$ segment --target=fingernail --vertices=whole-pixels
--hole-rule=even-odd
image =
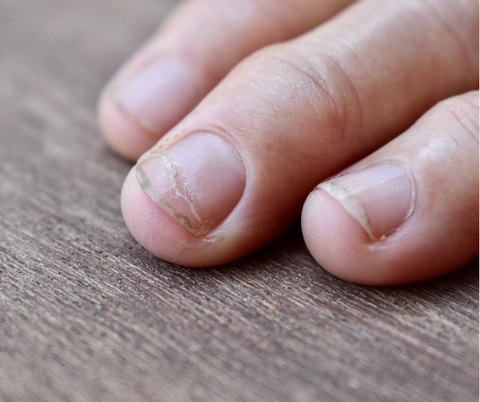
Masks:
[[[197,90],[187,72],[180,64],[169,60],[157,59],[149,64],[117,89],[113,96],[113,101],[118,108],[142,127],[152,133],[162,135],[171,128],[187,113],[194,107],[197,100]]]
[[[202,236],[214,230],[230,213],[238,203],[245,189],[246,173],[243,162],[230,144],[218,136],[207,133],[196,133],[183,139],[162,151],[151,155],[137,165],[136,169],[137,179],[145,192],[153,202],[163,209],[196,236]]]
[[[414,208],[414,186],[406,171],[402,167],[392,164],[382,164],[334,178],[319,185],[318,189],[323,190],[339,202],[350,215],[357,220],[367,233],[373,242],[383,240],[397,229],[411,214]]]

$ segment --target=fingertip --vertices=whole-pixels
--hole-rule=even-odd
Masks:
[[[246,254],[243,248],[231,240],[229,233],[233,228],[231,227],[202,236],[196,236],[177,220],[156,204],[152,200],[145,192],[137,179],[136,167],[133,167],[126,179],[122,191],[121,202],[124,219],[129,230],[138,243],[156,257],[174,264],[194,268],[210,267],[220,265]]]
[[[309,194],[302,213],[302,229],[307,247],[320,266],[338,278],[363,285],[374,286],[394,286],[425,281],[454,271],[475,257],[478,251],[472,239],[465,233],[456,233],[454,222],[446,223],[443,217],[432,214],[427,210],[420,208],[394,232],[382,240],[373,241],[358,221],[347,212],[344,207],[326,192],[317,190]]]
[[[195,241],[194,236],[161,208],[154,203],[152,201],[143,190],[136,177],[136,166],[130,172],[126,179],[122,189],[121,202],[123,216],[127,226],[134,238],[148,251],[156,257],[181,265],[196,266],[195,261],[195,256],[182,252],[182,246]]]
[[[308,197],[303,208],[301,220],[303,234],[308,249],[320,266],[338,278],[351,282],[368,285],[378,285],[387,283],[392,279],[380,274],[377,268],[364,261],[368,259],[370,238],[367,233],[355,219],[345,211],[340,204],[324,191],[315,190]]]
[[[320,266],[338,278],[358,284],[372,286],[393,286],[418,282],[448,273],[461,266],[456,263],[454,253],[436,253],[435,249],[443,247],[434,238],[414,229],[419,222],[407,222],[391,235],[380,241],[373,241],[358,221],[354,218],[333,198],[327,192],[315,190],[307,199],[302,214],[302,229],[307,247]]]

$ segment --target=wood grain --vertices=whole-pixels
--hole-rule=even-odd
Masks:
[[[135,243],[123,223],[119,205],[120,185],[131,166],[108,150],[98,133],[94,104],[103,85],[120,63],[148,36],[175,1],[88,0],[73,2],[58,0],[2,0],[0,8],[0,401],[369,401],[478,401],[478,259],[451,275],[417,285],[393,288],[366,288],[336,280],[316,265],[306,249],[297,226],[266,248],[245,259],[214,269],[191,270],[156,260]]]

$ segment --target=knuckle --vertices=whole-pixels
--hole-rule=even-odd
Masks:
[[[441,1],[433,0],[423,0],[423,3],[429,12],[447,34],[456,41],[460,50],[463,55],[465,65],[470,66],[474,74],[478,69],[478,8],[478,0],[445,0]]]
[[[265,76],[266,80],[256,79],[263,89],[273,94],[274,103],[281,111],[280,117],[283,121],[288,114],[301,112],[305,121],[309,123],[308,131],[314,135],[313,141],[338,142],[343,141],[346,136],[350,136],[354,129],[356,133],[361,129],[363,122],[363,111],[358,91],[348,74],[334,58],[317,53],[314,59],[308,58],[298,46],[287,44],[270,46],[255,54],[249,60],[249,69],[259,71],[260,76]],[[293,120],[298,123],[298,119]]]

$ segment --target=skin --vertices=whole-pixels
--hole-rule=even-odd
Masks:
[[[136,239],[152,254],[174,263],[195,267],[218,265],[246,255],[277,237],[302,213],[302,229],[308,249],[321,266],[342,279],[369,285],[394,285],[421,281],[458,269],[478,253],[478,0],[408,0],[400,2],[379,0],[341,1],[325,0],[278,1],[274,0],[190,0],[183,4],[151,40],[119,71],[102,95],[98,113],[105,138],[120,155],[132,160],[183,144],[181,140],[198,132],[210,132],[230,144],[246,166],[245,191],[232,211],[214,230],[200,236],[193,234],[152,201],[138,181],[135,167],[126,179],[122,195],[122,208],[127,225]],[[333,175],[354,173],[382,164],[398,165],[405,171],[412,188],[412,210],[383,240],[375,240],[339,200],[327,192],[313,188]],[[155,130],[119,105],[118,92],[157,59],[175,60],[188,85],[168,115],[162,114],[169,100],[157,99],[144,106],[158,112]],[[366,191],[374,208],[378,200]]]

